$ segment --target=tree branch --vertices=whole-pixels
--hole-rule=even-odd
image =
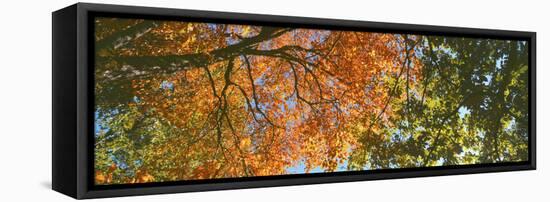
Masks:
[[[149,20],[145,20],[131,27],[111,35],[103,39],[96,42],[95,46],[96,52],[103,49],[117,49],[142,36],[154,28],[158,26],[157,22]]]
[[[276,28],[270,27],[264,27],[260,33],[253,37],[246,38],[235,44],[220,48],[207,53],[196,53],[181,55],[153,56],[114,56],[100,57],[96,58],[96,80],[100,83],[109,83],[118,80],[126,80],[143,79],[155,76],[169,75],[175,72],[194,67],[201,67],[228,59],[242,54],[243,50],[262,42],[279,36],[291,30],[291,29]],[[103,66],[112,62],[116,62],[120,68],[109,70],[105,70]]]
[[[256,89],[254,81],[251,70],[251,66],[250,61],[249,61],[247,56],[245,55],[243,55],[243,56],[245,63],[248,77],[252,90],[252,96],[254,101],[255,107],[255,108],[264,118],[268,123],[274,127],[280,128],[284,128],[282,127],[281,127],[272,122],[268,116],[260,109],[259,104],[260,103],[257,96]]]

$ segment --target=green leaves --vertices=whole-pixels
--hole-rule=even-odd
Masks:
[[[527,160],[527,133],[526,129],[527,111],[527,74],[527,54],[526,43],[496,40],[437,37],[422,37],[422,43],[428,47],[418,46],[422,53],[420,57],[422,63],[422,80],[409,86],[410,94],[418,96],[399,97],[390,102],[390,108],[397,112],[391,121],[396,128],[390,127],[378,135],[391,138],[378,141],[363,137],[375,135],[367,132],[358,132],[365,143],[352,152],[349,169],[367,167],[371,169],[389,167],[409,167],[522,161]],[[400,86],[399,93],[407,90],[404,86]],[[378,158],[386,158],[390,164]],[[516,101],[512,105],[509,101]]]

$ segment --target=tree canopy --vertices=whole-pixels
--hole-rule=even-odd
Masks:
[[[528,45],[525,41],[313,29],[114,18],[95,18],[95,184],[121,184],[289,174],[298,167],[303,167],[302,174],[317,168],[325,172],[526,161],[528,157]]]

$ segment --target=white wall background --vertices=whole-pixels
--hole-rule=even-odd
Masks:
[[[456,0],[445,3],[441,1],[408,0],[379,0],[375,2],[343,0],[326,1],[316,0],[276,0],[271,1],[219,0],[153,1],[149,0],[125,1],[91,1],[89,2],[224,11],[361,20],[483,28],[537,31],[538,111],[538,169],[533,171],[467,175],[330,184],[222,191],[103,199],[109,201],[379,201],[541,201],[550,199],[550,165],[549,133],[550,91],[549,47],[550,27],[548,23],[550,6],[540,0],[502,1],[488,2],[477,0]],[[67,201],[71,198],[50,190],[51,182],[51,12],[74,3],[68,0],[32,1],[19,0],[13,1],[5,0],[0,5],[0,201]]]

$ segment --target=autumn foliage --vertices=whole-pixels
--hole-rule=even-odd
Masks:
[[[523,161],[527,160],[527,43],[518,41],[443,37],[400,34],[241,25],[111,18],[97,18],[95,22],[95,92],[96,96],[95,171],[95,184],[116,184],[277,175],[316,171],[330,172],[337,171]]]

